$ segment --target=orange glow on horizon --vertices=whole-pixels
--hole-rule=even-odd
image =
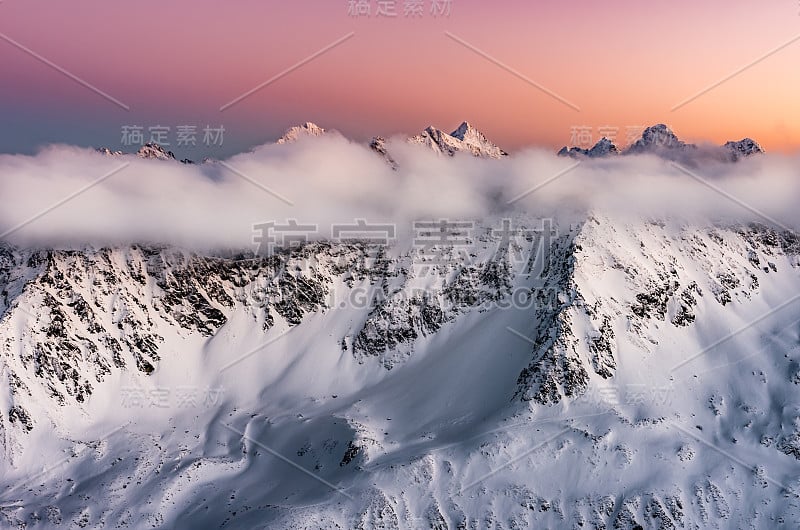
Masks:
[[[668,123],[685,141],[720,143],[750,135],[769,151],[795,151],[800,145],[800,41],[792,43],[737,74],[730,76],[800,33],[800,15],[791,3],[753,6],[750,2],[674,2],[658,5],[622,0],[611,5],[579,0],[566,6],[555,1],[486,3],[475,0],[453,0],[450,16],[403,18],[401,1],[397,18],[347,16],[347,2],[312,1],[301,4],[243,1],[232,7],[205,0],[186,5],[145,0],[133,6],[92,0],[76,3],[30,0],[0,3],[0,32],[131,106],[127,113],[8,43],[0,41],[0,65],[14,73],[0,88],[0,111],[18,121],[41,119],[42,125],[97,120],[97,127],[115,137],[117,123],[178,124],[184,121],[224,123],[242,147],[277,137],[288,126],[310,120],[361,140],[376,134],[414,133],[431,124],[449,131],[466,118],[508,151],[532,144],[556,148],[569,143],[573,126],[591,126],[597,139],[601,126],[617,127],[624,139],[626,127]],[[354,37],[269,84],[222,113],[219,107],[301,61],[351,31]],[[542,88],[580,107],[578,112],[547,94]],[[673,112],[675,105],[706,89],[705,93]],[[445,35],[446,31],[466,41],[474,50]],[[62,141],[71,141],[67,130]]]

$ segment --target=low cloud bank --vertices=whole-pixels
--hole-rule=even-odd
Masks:
[[[710,161],[689,166],[646,155],[578,160],[559,157],[549,151],[530,149],[501,160],[478,159],[465,154],[445,158],[397,138],[387,145],[398,167],[395,171],[374,151],[334,134],[283,145],[268,145],[214,164],[184,165],[173,161],[145,160],[132,156],[108,156],[89,150],[66,146],[51,146],[32,156],[0,155],[0,195],[5,199],[0,215],[0,239],[16,245],[59,246],[122,244],[132,242],[158,242],[205,250],[225,248],[253,249],[253,225],[273,221],[283,224],[292,219],[301,225],[317,225],[317,237],[330,236],[332,224],[353,224],[358,220],[396,224],[400,234],[409,233],[415,220],[475,220],[519,214],[548,217],[576,215],[592,210],[614,215],[755,221],[791,228],[800,227],[800,157],[768,154],[755,156],[733,163]]]

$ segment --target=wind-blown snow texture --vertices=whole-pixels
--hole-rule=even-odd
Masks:
[[[609,204],[544,219],[520,207],[486,214],[458,245],[418,246],[398,237],[391,245],[319,240],[258,257],[252,251],[198,252],[163,243],[58,248],[0,243],[0,528],[359,528],[496,528],[796,528],[800,519],[800,238],[793,230],[749,221],[680,221],[678,216],[629,214]],[[414,140],[445,156],[442,163],[465,164],[470,157],[511,159],[467,123],[448,135],[432,128]],[[394,178],[408,178],[403,148],[375,137],[367,160]],[[641,139],[669,161],[688,148],[663,126],[655,126]],[[181,166],[156,145],[138,154],[154,167]],[[730,154],[723,165],[761,151],[753,141],[726,144]],[[286,133],[285,144],[329,133],[310,123]],[[597,160],[597,171],[661,167],[649,158],[645,166]],[[613,143],[604,142],[594,153],[613,154]],[[503,160],[476,160],[480,169]]]
[[[268,258],[201,256],[168,248],[129,247],[64,251],[26,250],[4,246],[0,252],[2,375],[2,520],[5,527],[331,528],[455,528],[592,527],[596,528],[793,527],[798,519],[800,412],[795,398],[800,380],[796,294],[800,285],[798,236],[759,226],[673,226],[659,222],[624,223],[596,214],[573,226],[550,226],[534,219],[515,219],[527,235],[506,241],[479,228],[465,256],[420,271],[411,252],[392,256],[365,245],[315,243]],[[756,325],[725,341],[725,336],[766,314]],[[520,292],[531,293],[532,303],[509,303]]]

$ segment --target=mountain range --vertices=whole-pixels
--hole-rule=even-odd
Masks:
[[[659,124],[644,129],[640,138],[622,151],[609,139],[603,136],[592,148],[570,147],[565,146],[558,151],[558,155],[576,158],[602,158],[619,154],[652,154],[670,159],[696,158],[698,154],[724,161],[736,162],[740,159],[764,152],[763,148],[751,138],[727,142],[718,148],[705,149],[698,153],[698,145],[682,142],[667,125]],[[453,156],[457,153],[468,153],[477,157],[499,159],[509,155],[490,140],[466,120],[458,128],[449,134],[433,126],[429,126],[421,134],[409,137],[407,142],[423,146],[440,155]],[[311,122],[289,128],[275,143],[282,144],[292,143],[304,138],[318,137],[331,132]],[[142,159],[175,160],[174,154],[155,143],[150,142],[142,146],[135,154]],[[369,147],[386,159],[387,163],[396,168],[396,163],[387,149],[387,140],[377,135],[369,143]],[[107,156],[121,156],[124,152],[103,147],[96,150]],[[183,163],[193,164],[193,160],[183,159]],[[203,163],[214,161],[206,158]]]
[[[334,528],[439,528],[588,527],[601,528],[788,527],[796,520],[800,449],[800,410],[795,399],[800,378],[796,293],[800,287],[800,242],[796,234],[761,226],[681,226],[652,221],[635,224],[593,214],[575,226],[553,226],[531,217],[513,220],[524,229],[507,245],[499,234],[476,237],[462,253],[445,247],[442,263],[407,252],[392,257],[366,244],[313,243],[272,257],[199,255],[173,248],[140,246],[76,250],[32,250],[3,246],[0,251],[2,373],[0,519],[5,527]]]
[[[601,138],[594,146],[588,149],[577,147],[564,147],[558,152],[559,156],[599,158],[622,154],[653,154],[668,159],[678,159],[695,158],[702,156],[733,162],[737,161],[741,158],[764,153],[763,147],[749,137],[738,141],[730,141],[719,147],[706,147],[701,153],[697,145],[685,143],[665,124],[658,124],[645,129],[640,137],[624,150],[620,150],[612,141],[605,137]]]
[[[572,528],[577,529],[796,528],[800,511],[800,234],[788,228],[763,223],[626,216],[617,211],[589,208],[577,218],[548,218],[525,210],[489,215],[474,224],[429,223],[426,244],[324,239],[280,248],[268,256],[244,249],[202,253],[157,242],[62,248],[25,247],[0,241],[0,528],[352,529],[457,529]],[[466,122],[450,135],[432,128],[409,140],[446,156],[504,157],[504,153]],[[695,150],[663,126],[654,126],[628,150],[670,157],[673,151]],[[287,132],[282,143],[330,133],[308,123]],[[138,156],[174,161],[164,148],[148,144]],[[726,147],[739,158],[761,150],[745,140]],[[375,137],[369,146],[397,168],[386,141]],[[612,142],[601,141],[594,155],[615,156]]]

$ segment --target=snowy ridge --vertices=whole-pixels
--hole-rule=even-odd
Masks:
[[[680,140],[674,132],[666,124],[658,124],[647,128],[643,131],[642,136],[631,145],[625,152],[633,154],[647,152],[664,152],[672,150],[678,150],[680,151],[697,148],[692,144],[688,144]]]
[[[397,163],[389,153],[387,149],[386,142],[385,138],[378,136],[373,138],[370,142],[369,147],[375,152],[383,158],[386,162],[392,169],[396,170],[398,166]]]
[[[175,156],[172,152],[165,149],[159,144],[152,142],[148,142],[140,147],[134,155],[142,159],[165,160],[175,160]],[[122,156],[130,156],[130,154],[119,150],[112,150],[106,147],[100,147],[95,150],[96,152],[105,156],[111,156],[115,157]],[[184,163],[194,163],[187,159],[181,161]]]
[[[0,443],[0,520],[8,527],[113,526],[161,525],[174,528],[438,528],[589,527],[603,528],[786,527],[797,519],[800,461],[800,408],[792,398],[800,384],[799,307],[789,302],[800,289],[800,241],[796,234],[759,225],[721,226],[617,218],[596,211],[579,224],[561,226],[525,216],[513,220],[520,233],[507,239],[488,229],[501,223],[493,219],[475,230],[468,248],[441,248],[446,261],[421,261],[415,250],[319,242],[260,259],[251,255],[205,256],[157,246],[57,251],[0,247]],[[221,396],[161,407],[154,393],[188,388],[221,389]],[[130,388],[145,389],[145,406],[124,403]],[[286,465],[276,453],[319,476],[325,483]]]
[[[139,149],[136,154],[139,157],[145,159],[171,160],[175,160],[174,154],[170,151],[165,150],[163,147],[155,143],[148,142]]]
[[[619,154],[633,155],[638,154],[653,154],[669,160],[690,161],[703,159],[730,162],[735,162],[743,158],[764,152],[760,145],[749,137],[738,141],[730,141],[721,146],[705,146],[702,150],[695,144],[684,143],[666,124],[657,124],[645,129],[640,137],[627,148],[621,152],[613,142],[607,138],[603,137],[591,148],[571,147],[564,146],[558,151],[557,155],[575,158],[587,157],[592,158],[602,158]]]
[[[620,150],[612,140],[604,137],[590,148],[564,146],[558,151],[558,155],[574,158],[603,158],[620,154],[654,154],[670,160],[689,160],[700,158],[732,162],[764,152],[763,148],[749,137],[738,141],[730,141],[721,146],[709,149],[699,149],[697,145],[685,143],[665,124],[658,124],[644,129],[641,137],[626,149]],[[433,126],[427,127],[421,134],[408,138],[409,143],[422,145],[438,154],[453,156],[457,153],[465,152],[477,157],[500,159],[508,155],[466,120],[454,131],[449,134]],[[331,132],[311,122],[289,128],[276,142],[281,145],[293,143],[302,138],[319,137]],[[146,143],[135,154],[143,159],[175,160],[174,154],[156,143]],[[385,138],[376,135],[369,143],[369,148],[382,156],[391,167],[397,169],[397,163],[389,152]],[[127,154],[122,151],[101,147],[95,151],[106,156],[121,156]],[[182,159],[183,164],[194,164],[194,160]],[[213,162],[208,158],[203,158],[202,163]]]
[[[306,137],[316,137],[321,136],[326,133],[326,130],[311,122],[307,122],[299,126],[292,127],[285,132],[283,136],[276,141],[277,144],[282,144],[295,142],[301,138]]]
[[[738,141],[728,141],[723,147],[729,150],[732,158],[735,161],[740,158],[754,155],[764,153],[764,149],[756,142],[749,138],[745,138]]]
[[[481,132],[465,121],[452,133],[448,134],[432,126],[427,127],[422,134],[410,138],[409,142],[422,145],[432,150],[438,154],[453,156],[459,152],[466,152],[478,157],[484,157],[498,159],[508,154],[488,140]]]
[[[113,151],[110,149],[106,147],[101,147],[96,149],[97,152],[106,156],[120,156],[124,154],[122,151],[118,150]]]
[[[569,148],[565,146],[558,152],[558,156],[568,156],[573,158],[577,158],[581,156],[592,158],[604,157],[617,154],[618,150],[616,146],[612,141],[605,137],[602,137],[591,149],[585,149],[578,147],[573,147]]]

